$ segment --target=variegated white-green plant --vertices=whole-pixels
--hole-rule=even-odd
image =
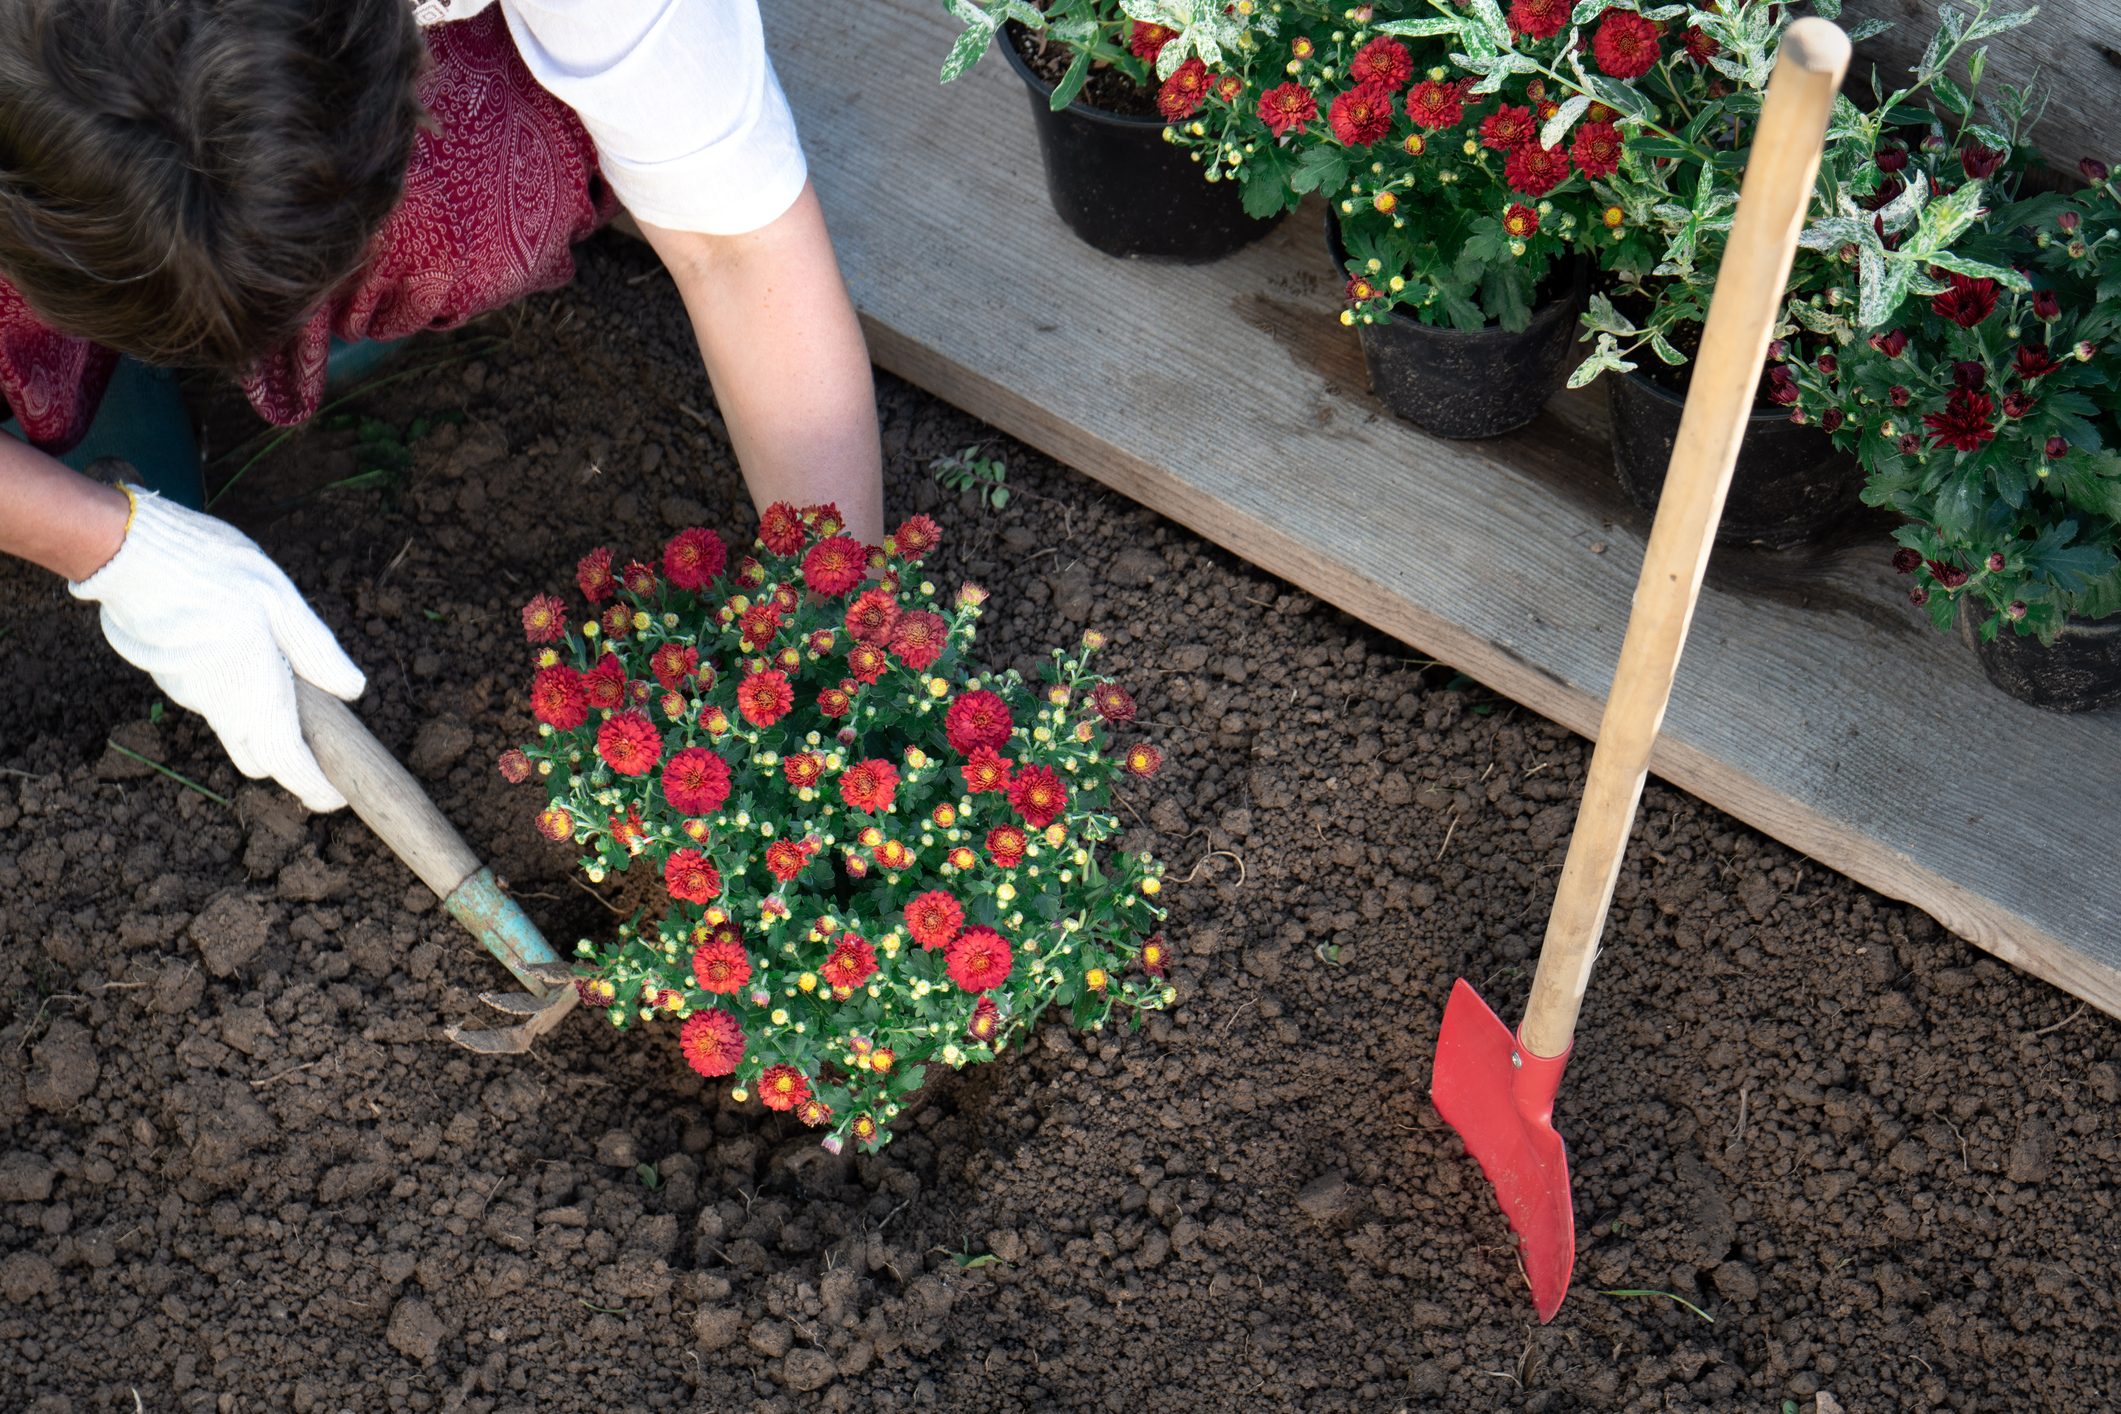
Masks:
[[[960,77],[984,54],[1004,24],[1012,21],[1066,48],[1072,58],[1050,98],[1056,112],[1074,100],[1097,67],[1110,65],[1137,83],[1151,88],[1196,56],[1209,68],[1219,67],[1227,53],[1247,43],[1249,35],[1273,33],[1275,19],[1250,0],[1056,0],[945,0],[947,9],[965,26],[942,65],[941,80],[946,83]],[[1130,43],[1136,26],[1157,26],[1169,35],[1156,47],[1153,62]]]

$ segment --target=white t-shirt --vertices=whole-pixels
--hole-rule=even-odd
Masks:
[[[757,0],[498,0],[521,57],[542,86],[575,111],[598,148],[602,174],[625,207],[638,219],[659,227],[713,234],[741,234],[764,227],[791,207],[808,176],[791,111],[767,56]],[[496,0],[413,0],[422,25],[469,17]]]

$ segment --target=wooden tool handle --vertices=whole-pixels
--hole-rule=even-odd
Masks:
[[[1766,96],[1679,429],[1523,1023],[1519,1041],[1536,1057],[1557,1057],[1567,1053],[1690,621],[1821,160],[1825,127],[1851,53],[1847,36],[1826,20],[1804,17],[1787,27]]]
[[[297,676],[296,692],[303,733],[327,779],[345,796],[356,815],[404,862],[439,899],[446,900],[482,866],[479,859],[407,770],[379,743],[346,703]]]

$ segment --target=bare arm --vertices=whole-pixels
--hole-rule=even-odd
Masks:
[[[124,539],[129,506],[126,497],[113,487],[94,482],[13,437],[0,434],[0,553],[22,558],[75,581],[85,580],[110,560]]]
[[[873,381],[860,326],[845,288],[815,193],[808,185],[792,207],[768,226],[746,235],[720,236],[670,230],[641,222],[642,231],[670,271],[685,303],[714,389],[755,504],[837,502],[852,534],[867,544],[880,544],[884,534],[880,450]]]

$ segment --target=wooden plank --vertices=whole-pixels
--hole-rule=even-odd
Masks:
[[[994,61],[946,91],[933,85],[949,22],[928,0],[871,0],[858,8],[792,0],[765,8],[770,38],[877,362],[1121,492],[1578,732],[1591,735],[1617,653],[1648,522],[1613,487],[1598,395],[1566,397],[1523,434],[1481,444],[1440,442],[1383,413],[1367,393],[1358,349],[1332,318],[1336,293],[1314,214],[1300,213],[1264,242],[1208,270],[1112,260],[1077,242],[1050,212],[1020,81]],[[1883,893],[1912,902],[1978,945],[2121,1016],[2121,886],[2110,863],[2121,807],[2110,791],[2085,790],[2086,763],[2121,761],[2121,713],[2070,719],[2025,709],[1988,687],[1963,645],[1931,632],[1904,604],[1875,528],[1837,551],[1718,554],[1654,766],[1660,776]]]
[[[2036,83],[2050,100],[2045,114],[2033,131],[2034,142],[2051,162],[2068,171],[2085,155],[2121,163],[2121,31],[2121,0],[2041,0],[2037,19],[1988,41],[1991,53],[1983,90],[2004,83]],[[1939,0],[1847,0],[1843,23],[1873,18],[1891,21],[1895,27],[1863,45],[1851,73],[1851,89],[1859,95],[1868,94],[1871,65],[1875,62],[1881,84],[1889,89],[1904,79],[1935,31]],[[1999,12],[2030,8],[2029,0],[1998,0],[1994,7]]]

